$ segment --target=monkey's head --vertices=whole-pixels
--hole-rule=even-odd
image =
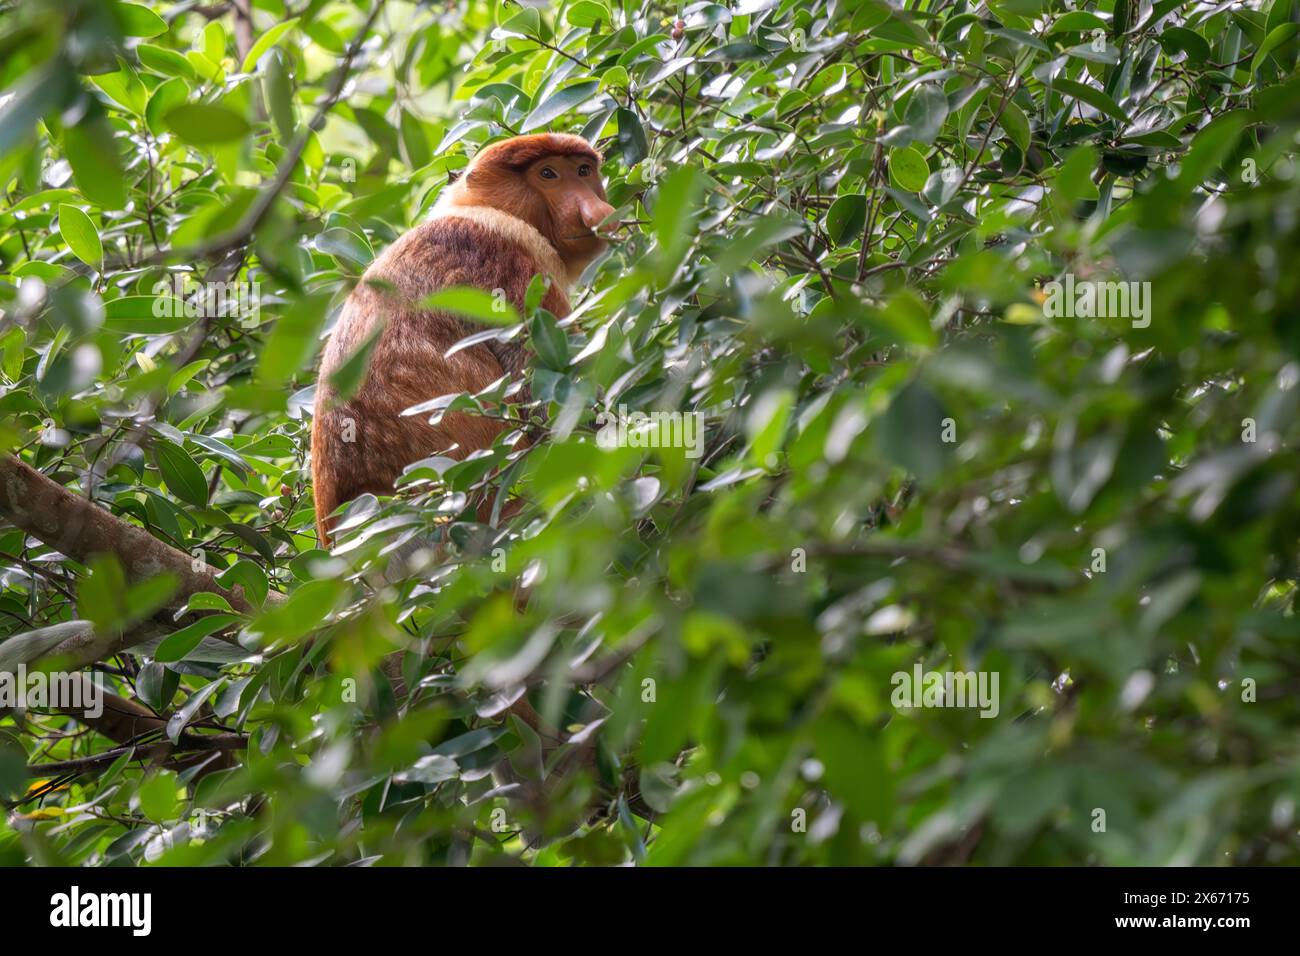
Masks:
[[[475,156],[462,182],[474,201],[498,208],[530,223],[550,241],[574,276],[605,249],[607,244],[603,234],[614,230],[616,223],[606,221],[615,209],[608,203],[600,173],[601,156],[586,140],[576,135],[550,133],[520,136],[492,144]]]

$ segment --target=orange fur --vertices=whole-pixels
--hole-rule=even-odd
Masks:
[[[553,133],[512,138],[485,148],[475,157],[464,176],[444,191],[431,219],[403,236],[372,263],[342,311],[322,357],[312,430],[312,466],[318,533],[323,547],[329,545],[329,515],[339,506],[363,493],[390,494],[395,477],[410,463],[438,452],[460,457],[491,444],[504,424],[462,413],[448,415],[435,427],[422,415],[402,417],[401,410],[445,393],[479,391],[506,374],[521,378],[528,358],[525,348],[515,343],[484,343],[447,356],[452,345],[477,330],[471,322],[454,315],[420,309],[414,304],[441,288],[458,285],[497,290],[522,314],[526,290],[534,274],[552,274],[553,283],[541,305],[561,318],[570,310],[566,287],[605,246],[595,229],[610,211],[599,176],[599,154],[581,138]],[[365,380],[350,399],[341,402],[328,378],[379,328]]]

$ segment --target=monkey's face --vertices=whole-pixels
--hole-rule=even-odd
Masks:
[[[552,235],[557,242],[557,251],[568,261],[590,260],[603,251],[607,243],[602,234],[612,232],[618,223],[607,220],[615,210],[606,200],[605,191],[598,169],[593,161],[588,157],[555,155],[541,158],[524,169],[524,178],[530,190],[544,201],[552,226]]]

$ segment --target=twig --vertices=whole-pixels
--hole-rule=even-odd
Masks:
[[[261,193],[242,219],[230,230],[207,241],[186,248],[161,251],[136,264],[136,268],[159,264],[174,259],[197,260],[221,256],[244,244],[262,223],[270,211],[279,195],[288,184],[312,134],[321,128],[328,113],[338,101],[347,82],[351,65],[387,0],[376,0],[374,7],[364,24],[353,39],[337,69],[335,77],[327,96],[318,106],[313,117],[294,139],[282,160],[275,177]]]
[[[247,738],[239,734],[220,734],[216,735],[184,735],[176,745],[166,741],[159,741],[151,744],[122,746],[89,756],[61,761],[33,764],[26,767],[27,777],[39,777],[81,773],[109,765],[126,753],[134,751],[135,756],[140,759],[152,759],[159,756],[169,756],[179,751],[215,752],[247,749]]]

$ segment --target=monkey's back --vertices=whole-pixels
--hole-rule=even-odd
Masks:
[[[394,481],[407,464],[438,452],[460,457],[490,444],[505,424],[464,413],[447,414],[436,427],[423,415],[402,417],[402,410],[440,395],[481,390],[508,372],[519,378],[528,358],[523,346],[512,343],[478,344],[447,356],[448,349],[479,328],[458,316],[419,308],[417,304],[433,292],[452,286],[473,286],[505,297],[522,315],[525,294],[532,277],[543,270],[526,249],[481,224],[446,215],[419,226],[404,235],[372,263],[349,298],[324,349],[317,385],[312,432],[312,469],[318,532],[323,547],[329,542],[326,517],[341,504],[365,493],[392,494]],[[329,378],[378,332],[364,380],[351,397],[341,403]],[[553,284],[542,305],[560,317],[569,313],[567,298],[558,284]]]

